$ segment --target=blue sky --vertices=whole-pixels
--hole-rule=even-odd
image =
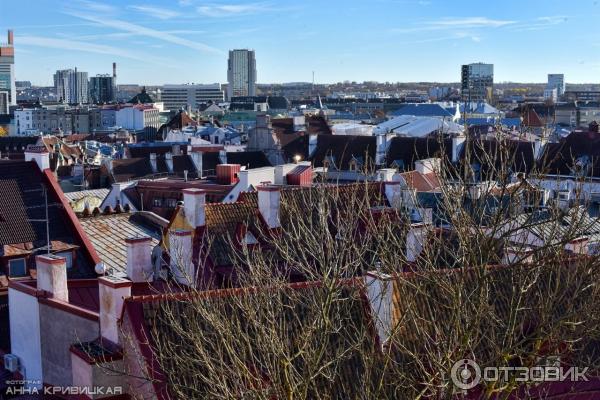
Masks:
[[[119,83],[157,84],[195,82],[226,82],[227,49],[252,47],[256,52],[259,82],[309,81],[314,70],[316,82],[361,81],[459,81],[460,64],[479,61],[495,63],[495,81],[544,82],[548,73],[565,73],[567,82],[600,82],[600,32],[596,28],[600,15],[599,0],[367,0],[242,1],[230,0],[114,0],[102,1],[80,0],[0,0],[0,33],[3,41],[7,27],[15,30],[17,79],[49,85],[56,69],[77,67],[92,74],[111,72],[111,62],[118,62]]]

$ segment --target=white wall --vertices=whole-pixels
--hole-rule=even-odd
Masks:
[[[14,289],[9,288],[9,309],[11,344],[11,352],[19,357],[21,372],[25,380],[36,381],[25,386],[30,387],[42,388],[43,379],[40,327],[39,306],[37,298]]]

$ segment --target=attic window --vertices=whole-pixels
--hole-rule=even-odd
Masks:
[[[243,240],[243,244],[248,245],[258,244],[258,241],[254,235],[250,232],[246,232],[245,236]]]

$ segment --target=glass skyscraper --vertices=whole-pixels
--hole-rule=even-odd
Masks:
[[[463,65],[461,71],[461,86],[462,100],[468,102],[491,102],[493,93],[493,64],[475,63],[473,64]]]
[[[228,69],[228,87],[227,92],[229,101],[232,97],[243,96],[256,96],[256,63],[254,50],[243,49],[229,50]]]

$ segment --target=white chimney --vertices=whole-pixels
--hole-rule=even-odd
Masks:
[[[258,193],[258,202],[259,210],[265,222],[270,229],[274,229],[280,227],[280,191],[279,187],[272,185],[263,185],[257,187]]]
[[[369,301],[372,314],[375,321],[375,326],[382,345],[386,342],[390,335],[393,328],[393,295],[394,281],[392,276],[376,271],[370,271],[364,276],[367,295]]]
[[[187,222],[194,229],[205,225],[205,213],[206,191],[202,189],[192,188],[182,189],[184,197],[184,214]]]
[[[379,134],[381,135],[376,135],[376,157],[375,164],[380,165],[384,164],[387,147],[387,138],[385,134]]]
[[[50,168],[49,153],[44,147],[43,149],[27,149],[24,154],[25,154],[25,161],[35,161],[41,171],[43,171]]]
[[[168,151],[165,155],[165,161],[169,173],[173,173],[173,154],[169,152]]]
[[[171,230],[169,234],[170,268],[175,280],[181,284],[190,286],[195,282],[194,269],[192,262],[192,232],[188,230]]]
[[[426,159],[415,161],[415,170],[422,174],[426,174],[435,172],[439,172],[441,163],[441,160],[438,158],[430,158]]]
[[[318,135],[316,134],[311,134],[309,135],[308,148],[308,152],[309,158],[312,157],[317,147],[318,139]]]
[[[417,223],[411,225],[406,238],[406,260],[409,262],[415,262],[422,251],[426,237],[428,233],[428,225],[423,223]]]
[[[402,189],[401,182],[397,181],[389,181],[384,183],[385,191],[385,195],[387,200],[391,207],[400,208],[402,201]]]
[[[452,162],[456,163],[457,162],[459,161],[460,152],[461,152],[463,146],[466,139],[464,136],[460,136],[456,137],[452,137]]]
[[[533,253],[532,249],[527,246],[509,246],[504,249],[503,256],[503,264],[507,265],[511,265],[517,263],[529,263],[533,262]]]
[[[67,272],[66,271],[66,260],[64,257],[60,257],[53,255],[40,255],[36,257],[37,279],[37,289],[45,291],[51,295],[53,299],[68,302]]]
[[[150,237],[137,237],[125,239],[127,250],[127,257],[126,272],[129,279],[133,282],[145,282],[152,281],[153,277],[153,266],[151,260],[151,254],[152,250]]]
[[[151,153],[150,156],[150,162],[152,171],[155,173],[157,172],[157,156],[155,153]]]
[[[192,152],[188,153],[188,155],[191,159],[197,172],[198,177],[202,179],[203,163],[203,153],[201,152]]]
[[[220,150],[219,153],[219,160],[221,164],[227,164],[227,152],[224,150]]]
[[[132,282],[126,279],[112,276],[105,276],[98,279],[100,308],[99,314],[100,324],[100,332],[102,337],[115,344],[119,344],[119,329],[118,322],[121,317],[124,299],[131,296],[131,292]]]
[[[377,171],[377,177],[379,181],[386,182],[392,181],[395,174],[396,174],[397,170],[393,168],[382,168]]]

